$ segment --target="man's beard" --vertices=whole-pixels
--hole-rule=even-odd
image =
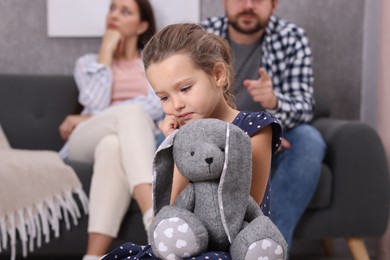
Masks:
[[[234,29],[240,33],[244,34],[249,35],[253,34],[265,29],[266,25],[267,24],[261,24],[258,20],[255,26],[253,28],[247,29],[242,28],[237,21],[239,17],[239,16],[248,14],[253,15],[255,14],[251,13],[240,13],[237,17],[237,19],[230,19],[229,17],[228,21],[229,25],[231,25]]]

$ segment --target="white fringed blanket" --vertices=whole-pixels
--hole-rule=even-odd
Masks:
[[[35,151],[0,148],[0,256],[2,250],[6,249],[9,244],[11,247],[11,259],[14,260],[16,255],[16,245],[20,241],[22,246],[23,256],[27,256],[27,251],[33,252],[34,248],[34,241],[36,241],[36,246],[40,247],[43,239],[47,244],[50,240],[50,233],[53,232],[55,237],[58,237],[60,233],[59,226],[60,221],[65,221],[68,230],[70,227],[70,219],[73,221],[74,225],[78,225],[78,219],[81,215],[80,211],[73,196],[73,193],[77,194],[83,206],[83,211],[87,214],[87,208],[88,200],[83,190],[79,180],[71,167],[66,165],[60,158],[56,152],[48,151]]]

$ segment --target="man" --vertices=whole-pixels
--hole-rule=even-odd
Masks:
[[[325,150],[325,145],[318,131],[308,124],[312,118],[314,109],[312,59],[308,40],[303,29],[273,15],[279,0],[223,0],[226,16],[209,18],[201,23],[207,31],[224,37],[230,43],[234,53],[234,65],[235,77],[233,93],[236,97],[236,103],[239,110],[245,110],[256,111],[265,109],[279,119],[284,129],[284,136],[281,150],[272,158],[271,201],[271,218],[281,231],[290,247],[294,230],[300,218],[307,207],[317,186]]]

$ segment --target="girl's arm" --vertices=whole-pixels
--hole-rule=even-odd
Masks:
[[[251,137],[252,149],[252,175],[251,188],[250,193],[255,200],[259,205],[262,201],[270,175],[272,152],[272,127],[270,124],[255,135]]]
[[[172,190],[171,199],[170,204],[172,205],[178,196],[184,189],[188,184],[189,182],[183,175],[182,177],[175,164],[174,169],[173,179]]]

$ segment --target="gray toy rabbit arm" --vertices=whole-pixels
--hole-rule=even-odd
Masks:
[[[176,199],[173,205],[187,210],[193,213],[195,201],[195,192],[193,184],[189,183],[186,187],[179,195]]]
[[[250,222],[259,216],[263,215],[263,213],[260,207],[252,197],[253,196],[250,196],[247,208],[244,219],[245,221]]]

